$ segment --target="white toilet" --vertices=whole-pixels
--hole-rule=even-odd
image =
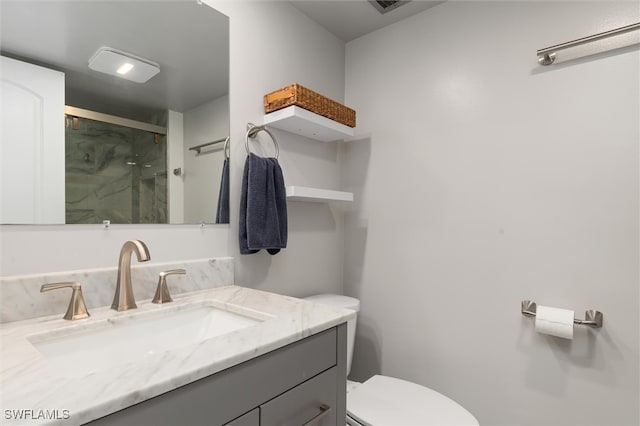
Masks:
[[[468,411],[451,399],[435,391],[420,385],[403,380],[380,375],[376,375],[361,384],[355,382],[347,381],[347,425],[356,426],[371,426],[446,425],[459,425],[478,426],[477,420]],[[332,294],[321,294],[304,298],[315,303],[359,311],[360,300],[350,297]],[[357,318],[347,322],[347,376],[351,367]]]

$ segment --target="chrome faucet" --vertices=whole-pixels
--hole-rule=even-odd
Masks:
[[[142,262],[150,260],[150,255],[147,247],[141,240],[131,240],[124,243],[121,249],[118,264],[118,275],[115,293],[111,309],[119,311],[123,311],[137,308],[132,288],[131,275],[131,262],[132,252],[136,253],[138,261]]]

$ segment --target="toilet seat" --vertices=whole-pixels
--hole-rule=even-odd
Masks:
[[[477,420],[464,408],[449,398],[431,389],[406,381],[377,374],[347,394],[347,413],[353,425],[374,426],[444,425],[459,425],[478,426]]]

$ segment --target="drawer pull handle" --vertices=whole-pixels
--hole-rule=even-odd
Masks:
[[[328,415],[331,410],[331,407],[325,404],[323,404],[319,407],[321,411],[316,415],[308,421],[303,424],[302,426],[311,426],[316,423],[320,421],[321,419],[327,415]]]

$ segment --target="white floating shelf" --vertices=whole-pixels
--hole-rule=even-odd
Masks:
[[[354,193],[306,187],[296,186],[286,186],[286,192],[287,200],[294,201],[324,202],[337,201],[346,201],[350,202],[353,201],[353,194]]]
[[[353,137],[355,133],[354,128],[342,124],[294,105],[275,111],[265,115],[263,124],[313,139],[325,142],[335,141]]]

